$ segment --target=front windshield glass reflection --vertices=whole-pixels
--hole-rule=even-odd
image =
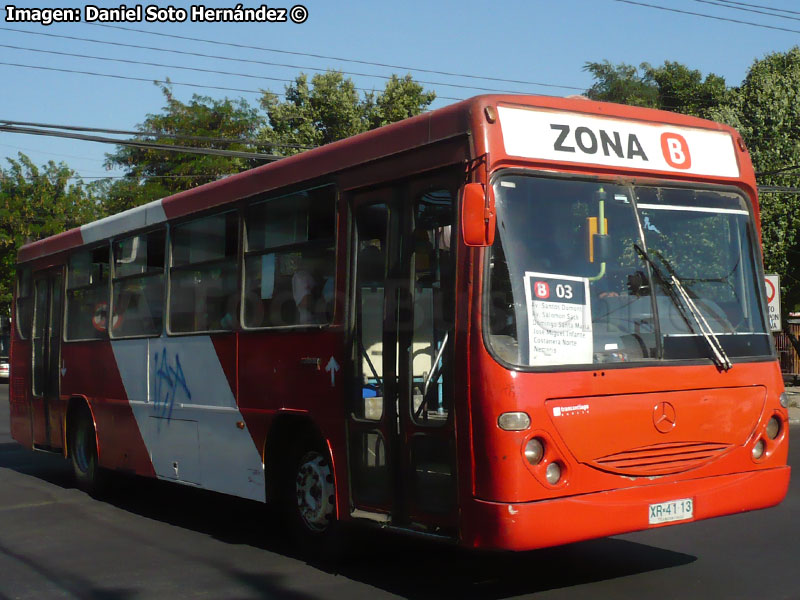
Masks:
[[[763,313],[749,215],[743,196],[731,192],[643,186],[631,187],[606,183],[514,175],[496,179],[497,235],[490,256],[488,338],[495,353],[502,361],[519,366],[549,366],[677,359],[710,358],[709,344],[696,321],[701,318],[731,358],[768,355],[771,351]],[[675,274],[694,303],[695,316],[670,291],[670,277]],[[636,246],[647,250],[652,265],[643,260]]]

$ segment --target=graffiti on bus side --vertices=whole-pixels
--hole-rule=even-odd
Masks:
[[[191,394],[182,369],[179,354],[175,352],[173,365],[169,363],[167,348],[163,348],[160,354],[154,354],[155,373],[154,382],[154,404],[156,415],[170,420],[175,402],[179,395],[184,396],[187,400],[191,401]]]

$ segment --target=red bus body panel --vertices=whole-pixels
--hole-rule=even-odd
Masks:
[[[468,248],[460,242],[457,249],[454,408],[459,513],[445,518],[459,523],[453,534],[465,546],[523,550],[648,528],[649,504],[691,497],[695,505],[693,520],[771,506],[782,500],[788,487],[788,413],[778,402],[783,386],[777,360],[739,361],[727,373],[710,364],[635,366],[535,372],[508,369],[493,358],[484,343],[482,313],[485,248]],[[286,190],[308,182],[336,183],[341,193],[462,164],[466,180],[486,184],[491,174],[506,167],[640,181],[666,181],[737,186],[749,199],[760,232],[756,183],[750,159],[738,133],[725,126],[688,116],[586,100],[543,97],[481,96],[266,165],[22,247],[18,260],[35,270],[66,263],[71,249],[274,190]],[[169,407],[187,411],[212,388],[223,392],[232,416],[218,449],[226,449],[225,439],[247,440],[251,485],[262,485],[257,469],[275,457],[264,456],[276,417],[292,414],[310,417],[332,451],[339,519],[349,519],[351,506],[347,445],[346,368],[325,370],[332,360],[343,368],[349,358],[350,228],[347,202],[338,203],[336,302],[333,324],[325,327],[280,329],[131,340],[61,342],[61,397],[50,405],[51,440],[44,440],[41,401],[31,396],[31,342],[12,332],[10,405],[12,437],[27,447],[64,448],[68,402],[75,397],[87,401],[95,419],[101,465],[153,477],[158,473],[150,443],[162,421],[143,414],[145,403],[136,393],[152,393],[153,377],[164,379]],[[741,175],[735,178],[520,158],[506,153],[497,106],[528,107],[729,133]],[[779,437],[767,444],[764,458],[754,461],[750,451],[773,415],[783,424]],[[526,431],[502,431],[497,416],[508,411],[525,411],[532,423]],[[524,446],[533,435],[545,439],[549,452],[535,468],[524,459]],[[172,377],[181,366],[205,377],[203,386],[182,389],[183,380]],[[657,410],[666,403],[672,407],[674,426],[659,432]],[[544,480],[544,466],[558,461],[564,476],[555,487]],[[195,435],[187,420],[179,432],[189,440]],[[140,366],[120,358],[140,354]]]
[[[670,483],[648,483],[629,488],[604,491],[554,500],[526,503],[500,503],[477,501],[469,506],[464,517],[463,543],[472,547],[523,551],[668,525],[649,525],[647,507],[651,504],[679,498],[692,498],[694,502],[694,521],[774,506],[780,502],[787,493],[790,475],[790,467],[779,468]]]

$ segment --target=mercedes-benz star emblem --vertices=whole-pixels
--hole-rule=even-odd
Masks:
[[[653,422],[656,429],[662,433],[667,433],[675,427],[676,421],[676,413],[674,407],[668,402],[662,402],[654,406],[653,415]]]

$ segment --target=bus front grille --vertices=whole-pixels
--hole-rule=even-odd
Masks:
[[[698,467],[717,458],[726,452],[732,445],[708,442],[677,442],[675,443],[664,443],[641,447],[612,454],[593,461],[595,467],[605,471],[632,476],[644,476],[663,475],[677,473]]]

